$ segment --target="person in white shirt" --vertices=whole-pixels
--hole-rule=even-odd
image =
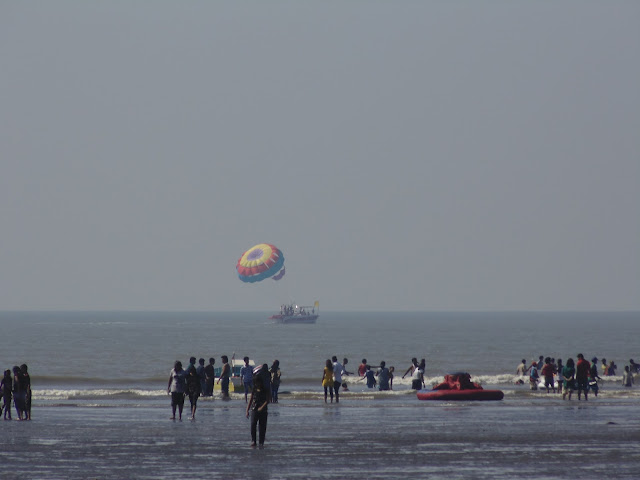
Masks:
[[[342,375],[344,372],[344,368],[342,364],[338,362],[336,355],[332,357],[334,376],[334,388],[336,399],[336,403],[340,402],[339,401],[339,390],[342,384]]]

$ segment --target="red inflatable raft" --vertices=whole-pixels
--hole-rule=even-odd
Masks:
[[[484,390],[479,384],[471,382],[469,373],[464,372],[460,372],[445,376],[445,381],[432,389],[434,390],[421,390],[416,393],[419,400],[473,400],[477,401],[500,400],[505,396],[501,390]]]

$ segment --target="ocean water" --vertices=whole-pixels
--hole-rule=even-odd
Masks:
[[[0,422],[0,479],[135,478],[163,479],[186,475],[196,478],[424,478],[559,479],[574,475],[583,478],[637,478],[640,467],[640,386],[621,387],[621,373],[630,358],[640,359],[640,312],[521,312],[477,313],[323,312],[315,325],[276,325],[265,320],[269,313],[79,312],[0,312],[0,326],[5,341],[0,352],[0,366],[4,369],[27,362],[31,376],[34,402],[32,422]],[[221,355],[249,356],[258,364],[280,359],[282,374],[280,404],[270,406],[266,447],[252,450],[243,396],[235,393],[227,403],[216,396],[199,400],[196,421],[170,421],[170,400],[165,391],[169,372],[177,358],[186,364],[190,356],[220,359]],[[586,358],[605,357],[618,363],[618,376],[604,378],[599,397],[580,402],[515,384],[515,368],[523,357],[529,362],[540,355],[566,359],[582,352]],[[485,387],[504,390],[505,399],[497,402],[419,402],[406,379],[400,379],[413,356],[427,359],[426,383],[438,383],[447,372],[467,371]],[[368,390],[356,376],[348,377],[349,391],[341,394],[340,404],[324,404],[320,382],[325,360],[333,355],[349,358],[348,370],[355,371],[362,357],[375,366],[382,360],[397,369],[392,393]]]

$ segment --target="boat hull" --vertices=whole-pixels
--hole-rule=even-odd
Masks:
[[[466,390],[421,390],[417,392],[418,399],[423,400],[470,401],[483,401],[502,400],[504,396],[503,392],[499,390],[470,389]]]
[[[289,323],[307,324],[311,324],[315,323],[319,315],[315,314],[308,315],[274,315],[268,318],[276,323],[291,324]]]

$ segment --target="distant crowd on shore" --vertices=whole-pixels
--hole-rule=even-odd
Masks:
[[[12,399],[17,415],[17,420],[31,420],[31,399],[32,395],[31,388],[31,381],[26,363],[20,366],[14,366],[12,370],[5,370],[0,385],[0,394],[3,401],[0,407],[0,412],[4,414],[4,420],[12,420],[11,407]]]
[[[196,357],[191,357],[187,368],[183,369],[181,361],[176,360],[170,374],[167,389],[168,394],[171,395],[172,419],[176,419],[176,414],[181,421],[185,398],[189,397],[191,408],[191,420],[195,419],[198,397],[203,396],[209,397],[213,395],[214,383],[219,384],[223,400],[228,400],[230,379],[233,373],[228,357],[224,354],[221,358],[223,363],[216,383],[215,358],[210,358],[206,367],[204,358],[200,358],[196,367]],[[258,367],[250,366],[250,359],[246,355],[243,359],[244,364],[240,369],[239,374],[244,388],[245,400],[247,404],[246,415],[251,417],[251,426],[252,446],[263,446],[265,439],[269,403],[278,403],[278,394],[281,374],[278,360],[274,360],[271,369],[266,363]]]
[[[576,362],[570,357],[564,365],[562,360],[540,355],[538,360],[533,359],[529,367],[523,358],[516,370],[516,375],[523,376],[529,376],[530,390],[538,390],[542,378],[547,393],[562,393],[563,399],[571,399],[572,393],[577,390],[579,401],[584,393],[585,402],[590,392],[597,397],[599,389],[598,380],[602,380],[598,371],[598,357],[593,357],[590,362],[585,359],[583,354],[579,353]],[[622,385],[626,387],[632,387],[634,383],[634,374],[640,373],[640,365],[629,359],[629,365],[624,367]],[[614,361],[607,362],[604,357],[602,361],[602,376],[615,376],[617,367]],[[525,383],[520,378],[516,383]]]
[[[209,362],[206,366],[204,358],[200,358],[196,366],[196,357],[191,357],[187,367],[183,368],[181,361],[176,360],[170,374],[167,389],[172,398],[173,418],[177,410],[181,420],[184,401],[188,395],[191,405],[191,419],[195,418],[198,397],[212,397],[215,385],[219,385],[221,396],[223,400],[229,399],[229,392],[230,378],[234,375],[227,355],[221,356],[222,366],[218,375],[216,375],[215,358],[209,358]],[[240,368],[239,373],[245,392],[245,398],[247,402],[256,376],[260,376],[270,392],[270,402],[277,403],[280,378],[279,360],[275,360],[270,368],[267,363],[257,367],[251,366],[249,357],[244,357],[244,365]]]
[[[353,375],[352,372],[347,371],[346,366],[348,363],[348,358],[344,358],[341,364],[336,355],[329,359],[327,359],[323,370],[322,383],[324,390],[324,399],[326,404],[329,397],[332,404],[335,393],[336,404],[339,402],[339,395],[340,389],[347,391],[348,385],[343,376]],[[368,388],[372,389],[376,387],[381,391],[393,390],[393,383],[395,368],[394,366],[387,367],[385,361],[381,361],[379,365],[375,366],[368,364],[367,359],[363,358],[357,372],[359,379],[365,381]],[[418,390],[425,387],[424,374],[426,367],[426,360],[422,359],[420,364],[414,356],[409,367],[402,376],[403,380],[406,376],[412,377],[412,388]]]

